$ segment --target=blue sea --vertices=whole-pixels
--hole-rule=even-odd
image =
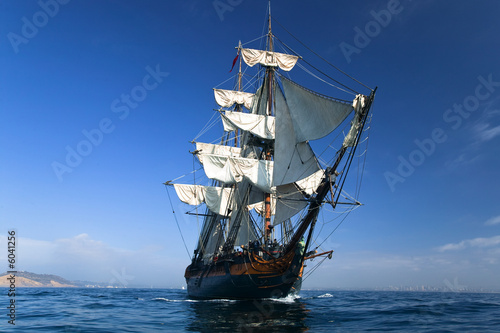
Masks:
[[[381,332],[391,331],[406,332],[500,332],[500,294],[486,293],[351,291],[302,291],[299,296],[278,300],[245,301],[223,300],[200,301],[187,299],[186,290],[166,289],[17,288],[16,293],[15,326],[8,323],[8,309],[9,299],[6,288],[0,288],[1,317],[0,332],[360,332],[364,331]]]

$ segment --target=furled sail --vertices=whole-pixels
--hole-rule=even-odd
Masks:
[[[321,169],[309,176],[303,179],[296,181],[296,185],[305,193],[308,195],[311,195],[315,193],[322,180],[324,176],[325,172],[323,169]]]
[[[192,205],[198,205],[204,202],[209,210],[215,213],[223,216],[227,216],[231,210],[231,198],[233,190],[232,188],[226,188],[210,186],[179,184],[174,184],[175,191],[182,202]]]
[[[264,201],[259,201],[259,202],[251,204],[247,206],[248,210],[250,210],[254,209],[256,213],[257,213],[262,216],[264,216],[265,212],[265,205]],[[276,198],[273,194],[271,197],[271,214],[274,215],[275,215],[276,211]]]
[[[265,66],[271,66],[275,67],[279,66],[279,68],[286,71],[290,71],[295,65],[299,57],[296,56],[280,53],[268,51],[252,49],[241,49],[243,59],[247,65],[251,67],[258,63],[259,63]]]
[[[306,141],[319,139],[327,135],[340,125],[351,111],[352,107],[350,104],[322,96],[304,88],[284,77],[281,77],[284,93],[295,133],[297,143]]]
[[[350,130],[346,136],[343,143],[344,147],[350,147],[354,146],[359,130],[360,126],[360,121],[362,117],[362,111],[365,106],[366,102],[366,96],[362,95],[357,95],[353,102],[353,107],[355,111],[354,119],[352,121]]]
[[[226,184],[231,184],[238,183],[245,179],[246,179],[253,185],[265,192],[270,193],[272,185],[273,163],[272,161],[252,159],[248,158],[232,157],[212,154],[208,154],[203,156],[203,164],[206,175],[212,179],[220,181]]]
[[[274,139],[275,135],[275,117],[271,116],[266,116],[255,114],[237,112],[225,111],[225,113],[221,115],[225,131],[233,131],[238,128],[249,132],[263,139]]]
[[[254,95],[255,94],[238,91],[218,89],[214,89],[214,93],[217,104],[223,107],[230,107],[235,104],[239,104],[244,105],[249,110],[252,106]]]
[[[199,160],[203,165],[203,156],[207,154],[212,154],[226,156],[233,156],[237,157],[241,155],[241,148],[214,144],[204,143],[200,142],[196,142],[196,153]]]

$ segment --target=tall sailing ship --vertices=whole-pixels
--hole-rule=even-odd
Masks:
[[[347,212],[361,204],[343,189],[352,160],[365,152],[356,150],[363,141],[376,88],[372,89],[349,76],[355,84],[368,93],[363,94],[323,73],[314,74],[301,63],[310,64],[280,41],[271,30],[271,16],[269,11],[268,33],[264,37],[266,47],[262,50],[244,47],[239,43],[233,67],[239,62],[239,70],[235,77],[234,89],[214,89],[215,100],[219,106],[217,110],[224,129],[223,137],[215,143],[205,143],[192,140],[196,147],[193,153],[204,170],[206,184],[180,184],[170,181],[164,185],[173,185],[180,201],[196,207],[195,214],[203,220],[191,262],[184,272],[190,298],[256,299],[285,297],[300,290],[306,261],[319,257],[331,257],[333,251],[317,251],[319,247],[313,236],[320,211],[326,206]],[[329,89],[353,97],[349,100],[333,98],[313,91],[291,80],[288,73],[296,66],[327,83]],[[313,150],[313,142],[325,143],[332,156],[328,161],[323,158],[324,147]],[[250,68],[258,71],[254,77],[246,73]],[[276,52],[277,44],[287,52]],[[254,92],[244,91],[253,86]],[[247,68],[242,71],[243,61]]]

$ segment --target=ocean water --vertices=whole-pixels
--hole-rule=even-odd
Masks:
[[[16,292],[16,326],[8,323],[8,297],[6,288],[0,288],[0,332],[7,332],[360,332],[364,331],[427,332],[500,332],[500,294],[483,293],[393,292],[371,291],[302,291],[298,296],[280,300],[243,301],[225,300],[198,301],[188,299],[185,290],[162,289],[18,288]]]

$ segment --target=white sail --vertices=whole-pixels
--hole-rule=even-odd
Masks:
[[[245,92],[229,90],[218,89],[214,89],[214,94],[217,104],[223,107],[230,107],[235,104],[240,104],[245,106],[245,108],[250,109],[252,106],[254,94]]]
[[[203,164],[203,155],[210,154],[220,155],[225,156],[233,156],[237,157],[241,155],[241,148],[221,145],[211,144],[206,143],[196,142],[196,146],[197,156],[201,164]]]
[[[277,225],[294,216],[308,205],[308,203],[303,194],[311,195],[316,192],[324,176],[324,170],[321,169],[309,176],[292,184],[283,185],[276,187],[275,195],[277,200],[275,217],[272,225]]]
[[[308,203],[303,194],[311,195],[315,193],[323,178],[324,174],[324,170],[319,170],[310,176],[298,181],[294,184],[288,184],[279,186],[271,190],[271,213],[274,217],[273,225],[277,225],[294,216],[308,205]],[[264,201],[260,201],[253,204],[248,205],[249,210],[254,209],[259,215],[264,215]]]
[[[233,190],[232,188],[226,188],[209,186],[178,184],[174,184],[175,191],[181,201],[190,205],[198,205],[202,203],[205,203],[209,210],[215,213],[226,217],[231,208],[231,198]]]
[[[360,126],[360,120],[362,116],[362,110],[365,106],[366,102],[366,96],[362,95],[357,95],[353,102],[353,106],[355,113],[353,121],[352,121],[350,130],[346,136],[343,143],[344,147],[350,147],[354,146],[359,130]]]
[[[293,183],[297,181],[305,178],[316,172],[320,169],[313,152],[307,142],[301,142],[297,143],[296,134],[288,106],[280,89],[276,89],[276,120],[274,154],[274,175],[273,182],[275,186]]]
[[[296,185],[304,192],[308,195],[311,195],[315,193],[321,182],[324,176],[325,172],[323,169],[321,169],[309,176],[303,179],[296,181]]]
[[[247,131],[261,138],[266,139],[274,139],[275,135],[275,117],[271,116],[266,116],[262,115],[238,112],[225,111],[225,114],[221,114],[222,119],[224,126],[224,131],[233,131],[237,128]]]
[[[287,104],[293,125],[293,129],[295,132],[296,142],[302,142],[319,139],[327,135],[340,125],[352,110],[352,106],[349,104],[321,96],[298,85],[292,81],[282,77],[282,83]]]
[[[253,185],[265,192],[270,193],[272,185],[273,161],[259,160],[247,158],[222,156],[221,155],[208,154],[203,156],[203,164],[206,175],[212,179],[220,181],[226,184],[231,184],[238,183],[245,179],[246,179]]]
[[[286,220],[291,218],[307,206],[307,202],[301,193],[294,184],[288,184],[276,187],[276,213],[274,217],[273,225],[278,225],[282,223]]]
[[[265,214],[265,202],[263,201],[259,201],[259,202],[252,204],[251,204],[247,206],[248,210],[252,210],[253,209],[260,215],[264,216]],[[276,211],[276,199],[275,195],[272,195],[271,198],[271,215],[275,215]]]
[[[281,53],[252,49],[246,49],[244,48],[241,50],[243,59],[247,65],[251,67],[258,63],[259,63],[265,66],[269,66],[278,67],[286,71],[290,71],[295,65],[299,57],[295,56]]]
[[[277,225],[292,217],[307,206],[307,204],[302,195],[293,184],[279,186],[279,187],[275,189],[275,193],[271,194],[271,214],[274,218],[273,225]],[[265,201],[260,201],[255,203],[254,203],[247,206],[249,210],[254,209],[259,215],[264,216],[265,214]]]

